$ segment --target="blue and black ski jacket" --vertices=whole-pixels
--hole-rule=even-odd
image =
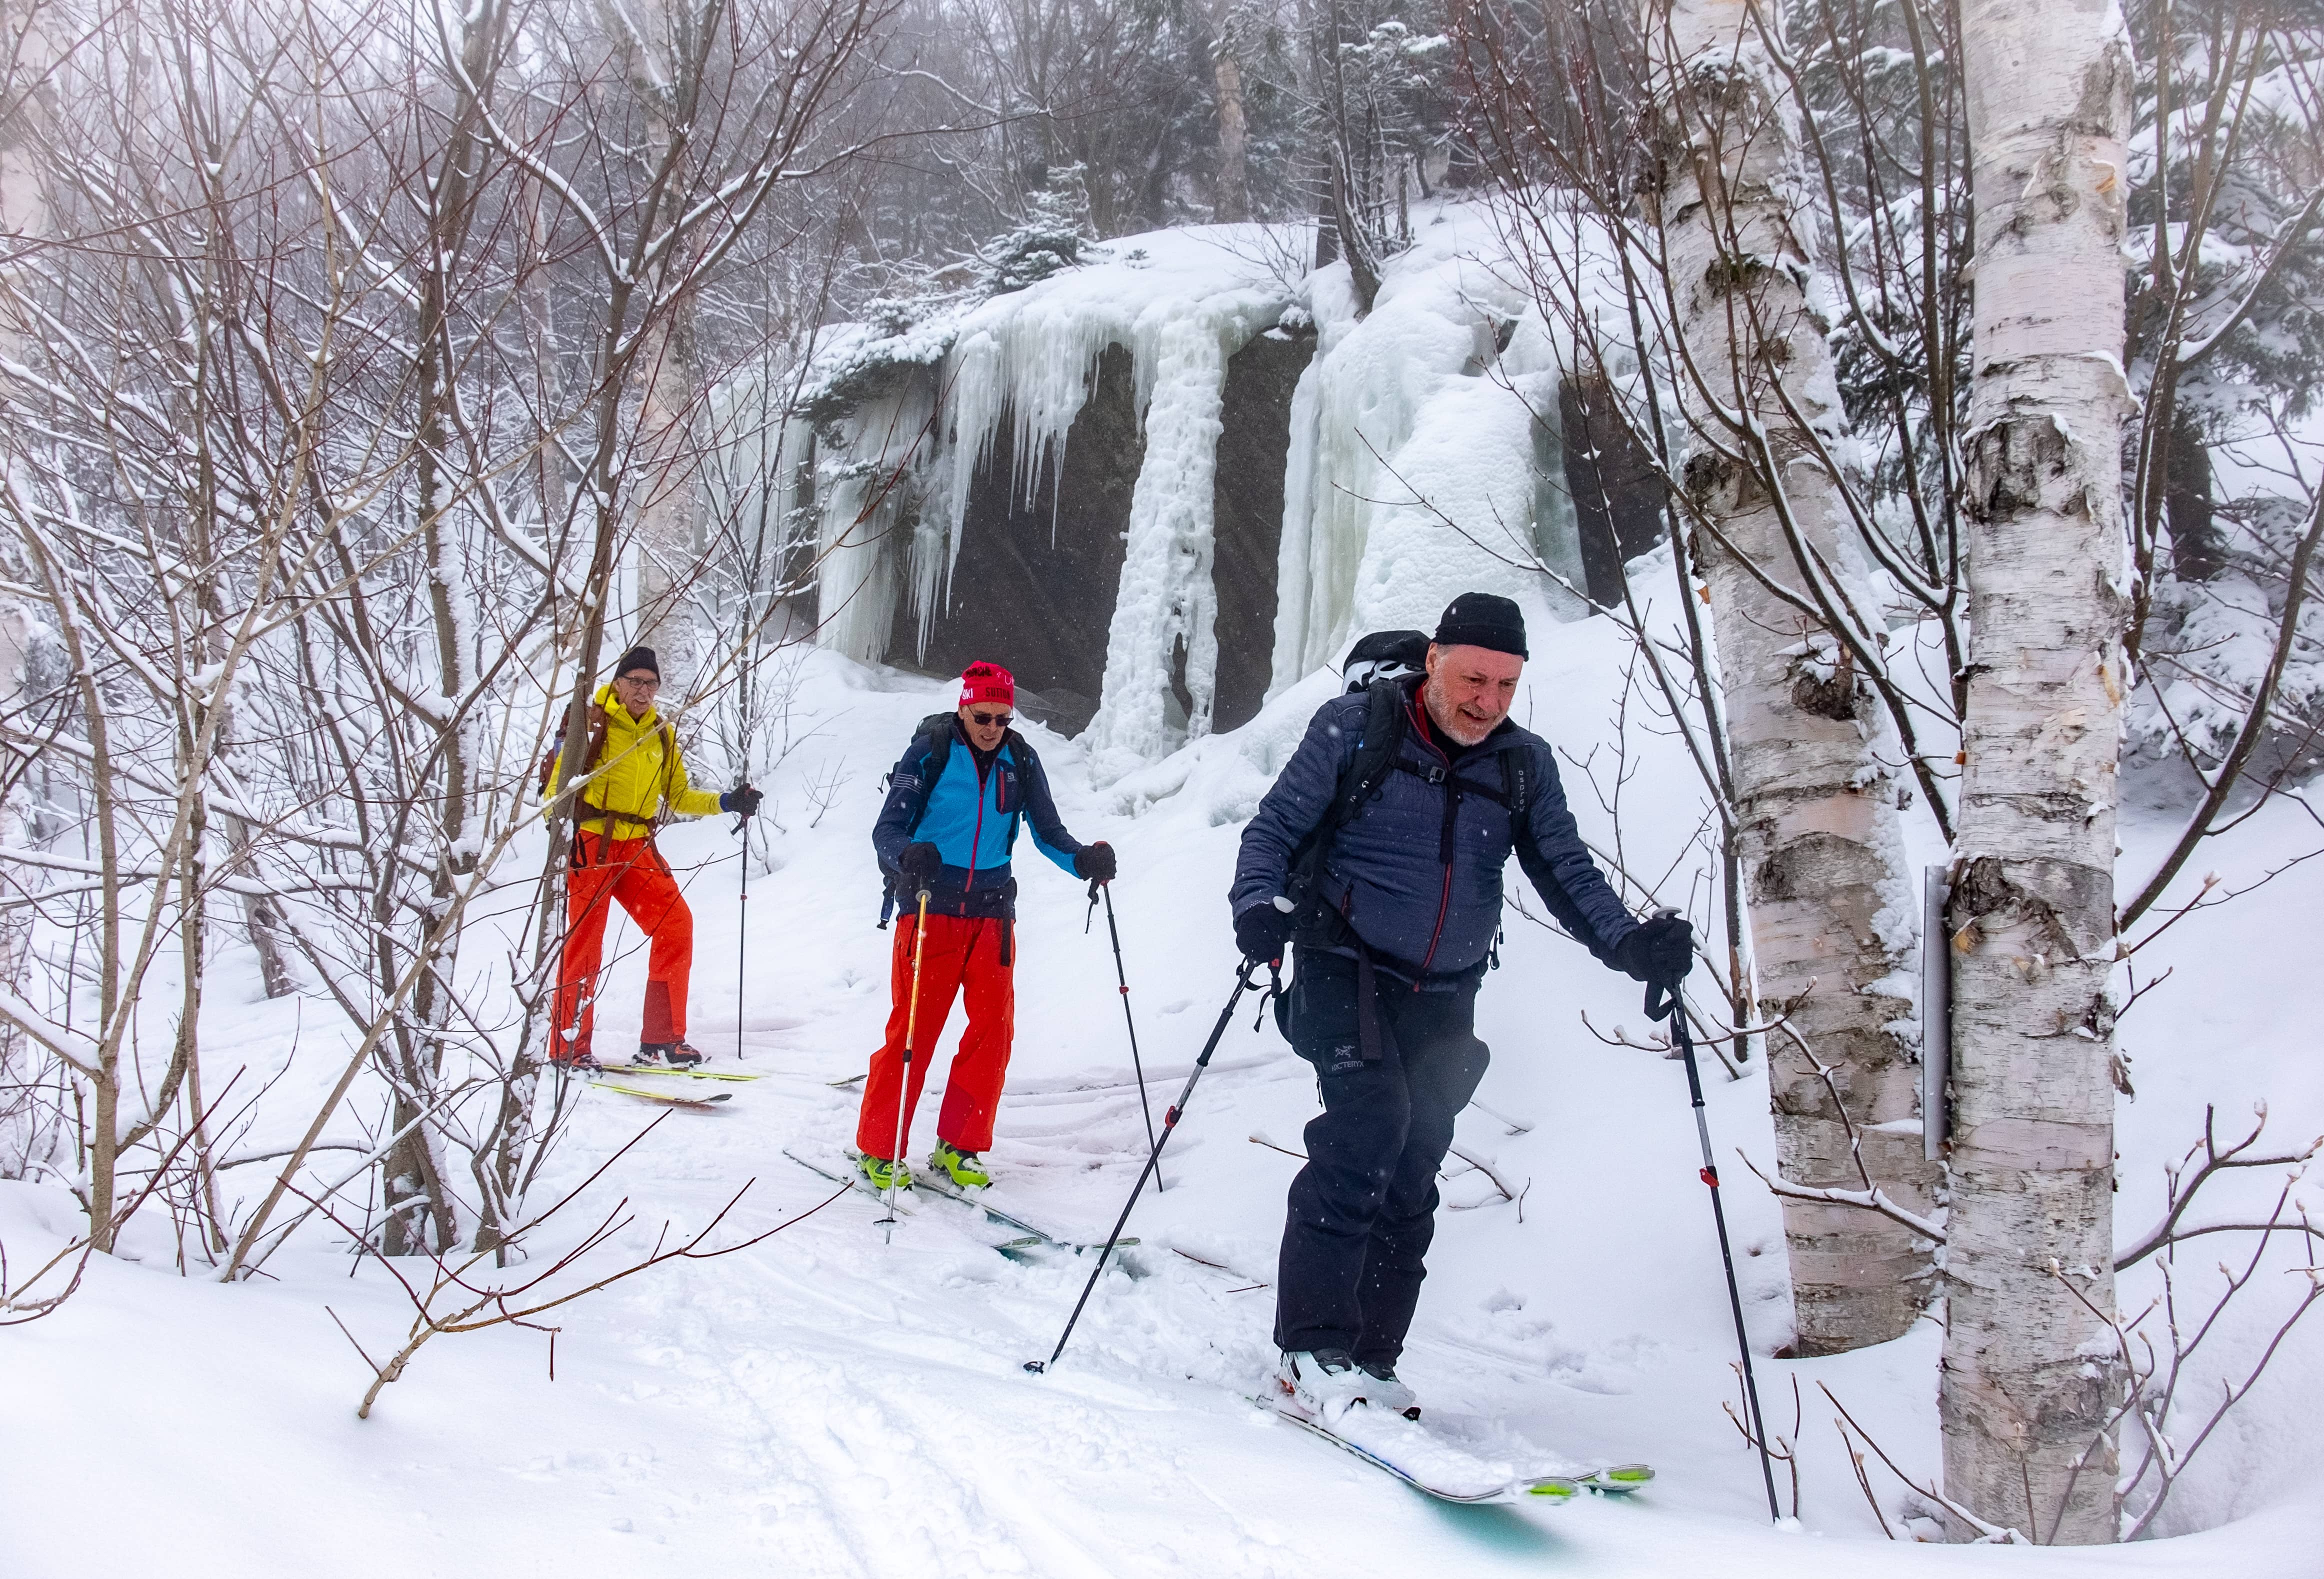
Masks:
[[[1416,981],[1465,976],[1481,970],[1501,925],[1504,867],[1513,853],[1558,923],[1606,964],[1637,923],[1593,863],[1568,808],[1551,749],[1541,738],[1508,721],[1477,747],[1458,748],[1414,718],[1418,679],[1376,684],[1392,688],[1396,705],[1375,710],[1371,692],[1340,697],[1319,707],[1300,747],[1275,781],[1242,836],[1230,901],[1236,916],[1280,894],[1305,900],[1301,942],[1370,955],[1378,965]],[[1374,785],[1335,826],[1326,823],[1357,766],[1367,729],[1376,717],[1389,725],[1396,744],[1373,772]],[[1314,863],[1303,894],[1292,891],[1303,855]]]
[[[1011,866],[1012,848],[1020,822],[1030,822],[1035,848],[1071,875],[1084,847],[1063,826],[1038,755],[1014,729],[1006,732],[998,752],[981,762],[961,730],[955,715],[938,714],[925,719],[890,775],[888,797],[873,829],[872,841],[891,896],[910,910],[917,897],[904,894],[897,862],[908,843],[936,844],[944,864],[930,886],[930,913],[978,918],[1012,918],[1016,887]]]

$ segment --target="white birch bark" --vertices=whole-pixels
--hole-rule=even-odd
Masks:
[[[2114,1539],[2116,1457],[2103,1427],[2119,1382],[2113,1362],[2111,1249],[2113,867],[2127,568],[2121,513],[2120,424],[2131,403],[2123,373],[2125,155],[2133,60],[2115,0],[1968,0],[1962,19],[1978,254],[1973,264],[1975,384],[1966,440],[1972,652],[1951,927],[1953,1115],[1947,1278],[1950,1310],[1941,1398],[1946,1494],[1981,1517],[2044,1542],[2092,1543]]]
[[[28,95],[9,125],[0,128],[0,298],[32,286],[12,262],[28,238],[44,235],[50,227],[48,208],[29,147],[42,107],[37,97]],[[23,716],[32,625],[31,612],[21,599],[0,591],[0,716]],[[27,907],[0,909],[0,990],[14,992],[19,989],[28,958],[31,920]],[[16,51],[24,84],[37,80],[51,60],[42,34],[27,21],[6,15],[5,36],[11,40],[23,29],[23,46]],[[27,843],[22,779],[15,792],[0,794],[0,845],[16,848]],[[25,1048],[24,1032],[11,1020],[0,1020],[0,1072],[12,1069]],[[14,362],[22,351],[13,327],[25,321],[27,314],[9,309],[0,313],[0,323],[13,326],[0,334],[0,348]]]
[[[1822,618],[1776,596],[1762,575],[1807,597],[1812,562],[1828,600],[1866,608],[1840,485],[1814,452],[1837,448],[1845,425],[1822,318],[1810,291],[1815,256],[1794,112],[1747,0],[1661,0],[1647,14],[1662,145],[1663,187],[1650,200],[1663,235],[1674,309],[1691,367],[1678,379],[1691,435],[1686,485],[1714,531],[1699,534],[1721,670],[1760,1014],[1771,1020],[1785,1011],[1807,1049],[1783,1035],[1767,1039],[1780,1171],[1798,1185],[1860,1189],[1848,1123],[1815,1065],[1825,1064],[1863,1140],[1863,1161],[1879,1187],[1922,1215],[1932,1210],[1933,1177],[1914,1127],[1918,1083],[1908,987],[1918,925],[1887,761],[1902,761],[1883,708]],[[1899,1336],[1933,1293],[1932,1246],[1896,1223],[1844,1206],[1786,1200],[1784,1208],[1800,1353],[1844,1351]],[[1765,433],[1755,446],[1720,408]]]
[[[669,265],[650,273],[638,299],[645,316],[630,377],[639,401],[634,456],[636,514],[633,540],[637,561],[636,641],[656,650],[666,688],[674,699],[687,697],[695,676],[696,642],[688,593],[701,551],[697,531],[704,513],[689,427],[697,393],[689,300],[669,292]],[[658,173],[687,157],[681,77],[691,53],[680,42],[700,21],[683,13],[689,0],[661,0],[652,7],[653,36],[632,42],[632,86],[648,117],[648,171]],[[650,222],[662,218],[658,204],[647,211]]]
[[[638,559],[637,642],[655,648],[667,688],[676,698],[687,696],[696,668],[696,636],[688,593],[702,548],[697,540],[702,512],[690,421],[696,399],[687,304],[658,303],[648,309],[658,315],[644,331],[633,377],[641,395],[637,429],[637,514],[634,539]]]
[[[1214,34],[1211,46],[1214,86],[1218,101],[1219,156],[1213,217],[1219,223],[1246,222],[1250,214],[1247,167],[1248,121],[1235,28],[1236,19],[1231,3],[1222,3],[1216,7]]]

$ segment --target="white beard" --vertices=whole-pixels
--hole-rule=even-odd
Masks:
[[[1432,679],[1424,686],[1424,705],[1432,722],[1458,744],[1465,748],[1479,744],[1489,735],[1502,720],[1498,718],[1480,726],[1472,726],[1442,695],[1435,680]]]

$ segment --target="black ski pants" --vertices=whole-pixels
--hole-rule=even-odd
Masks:
[[[1308,1161],[1291,1184],[1279,1264],[1276,1341],[1283,1350],[1346,1349],[1360,1362],[1394,1365],[1416,1308],[1438,1202],[1436,1174],[1453,1138],[1455,1118],[1471,1099],[1489,1064],[1489,1049],[1472,1032],[1476,981],[1425,992],[1384,973],[1373,973],[1379,1057],[1367,1062],[1359,1023],[1360,971],[1353,958],[1301,947],[1282,1020],[1293,1048],[1316,1069],[1325,1111],[1305,1128]]]

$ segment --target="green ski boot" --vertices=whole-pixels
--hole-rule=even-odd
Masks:
[[[940,1140],[929,1159],[930,1168],[943,1173],[958,1187],[965,1189],[987,1187],[991,1183],[991,1177],[983,1170],[977,1153],[961,1151],[948,1142]]]
[[[885,1192],[890,1188],[909,1189],[913,1182],[908,1164],[864,1154],[858,1157],[858,1170],[876,1191]]]

